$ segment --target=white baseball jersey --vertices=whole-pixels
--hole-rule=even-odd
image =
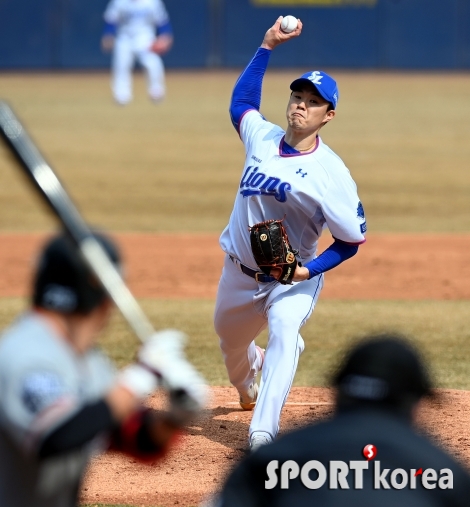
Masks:
[[[164,3],[160,0],[111,0],[106,9],[104,16],[106,22],[117,25],[117,37],[123,36],[132,40],[135,50],[142,49],[147,49],[155,37],[155,27],[163,25],[170,21]]]
[[[285,216],[284,225],[293,248],[299,250],[299,257],[304,264],[315,258],[318,240],[324,227],[328,227],[333,237],[347,243],[358,244],[364,242],[365,220],[356,185],[342,160],[318,138],[316,149],[312,152],[296,155],[281,155],[280,147],[285,132],[282,128],[265,120],[257,110],[249,110],[241,120],[240,135],[246,149],[246,160],[235,204],[228,225],[222,233],[220,243],[223,250],[253,269],[258,269],[251,250],[248,227],[256,223],[271,219],[281,219]]]
[[[1,507],[75,507],[77,490],[81,476],[92,452],[100,449],[104,443],[98,438],[79,449],[38,461],[35,452],[35,441],[39,435],[48,435],[59,423],[84,405],[99,400],[110,388],[114,378],[114,369],[107,358],[95,349],[79,355],[47,325],[42,318],[34,314],[26,314],[7,330],[0,340],[0,503]]]

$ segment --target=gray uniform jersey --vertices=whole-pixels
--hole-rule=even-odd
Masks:
[[[104,444],[103,437],[97,438],[81,449],[39,461],[37,457],[37,446],[41,439],[71,415],[86,404],[98,400],[109,390],[114,378],[114,369],[107,358],[95,348],[79,356],[38,314],[28,313],[16,321],[0,339],[0,507],[67,507],[75,505],[80,481],[86,464],[92,453],[102,449]]]

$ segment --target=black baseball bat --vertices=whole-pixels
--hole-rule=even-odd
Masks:
[[[141,341],[145,341],[154,331],[153,327],[140,306],[126,285],[120,274],[99,242],[95,239],[91,230],[82,217],[63,186],[51,167],[46,161],[28,134],[27,130],[10,107],[5,101],[0,101],[0,133],[7,146],[17,160],[19,165],[73,240],[84,259],[96,276]]]

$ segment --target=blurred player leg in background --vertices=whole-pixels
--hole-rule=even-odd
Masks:
[[[134,56],[132,47],[127,38],[118,38],[115,42],[112,61],[112,90],[115,101],[119,104],[124,105],[128,103],[132,100],[132,71],[134,63]]]
[[[146,69],[147,75],[147,84],[148,94],[151,100],[158,102],[162,100],[165,95],[165,78],[163,62],[160,56],[154,52],[146,51],[139,54],[138,57],[140,64]]]

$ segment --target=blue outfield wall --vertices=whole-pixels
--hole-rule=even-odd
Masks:
[[[280,67],[333,67],[367,69],[470,69],[470,0],[165,0],[175,32],[175,45],[165,59],[166,66],[172,68],[241,67],[247,63],[262,40],[265,31],[279,15],[291,14],[302,19],[305,28],[300,38],[275,50],[270,65]],[[0,69],[100,69],[109,67],[110,57],[100,51],[100,39],[103,27],[102,15],[108,0],[0,0]]]

